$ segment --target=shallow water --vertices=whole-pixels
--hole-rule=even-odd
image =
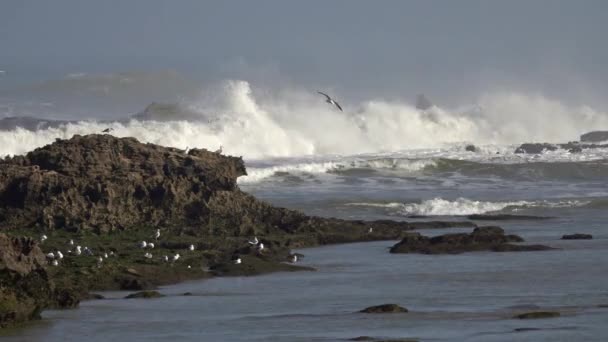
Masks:
[[[591,241],[556,241],[555,234],[542,234],[540,227],[520,227],[521,234],[530,240],[561,247],[554,251],[515,253],[468,253],[460,255],[392,255],[387,250],[393,241],[349,244],[301,250],[306,256],[303,263],[317,268],[316,272],[280,273],[256,277],[221,278],[190,282],[162,288],[167,297],[148,300],[120,300],[126,293],[118,292],[104,293],[112,299],[84,302],[78,310],[44,312],[44,320],[2,338],[8,341],[61,341],[72,340],[105,341],[109,340],[252,341],[338,341],[363,335],[381,337],[415,337],[425,341],[543,341],[570,340],[603,341],[608,333],[608,310],[596,306],[608,303],[608,265],[604,262],[608,257],[608,240],[605,235]],[[369,315],[356,313],[360,308],[383,303],[397,303],[407,307],[411,313],[391,315]],[[563,317],[535,320],[519,320],[510,318],[516,312],[537,308],[561,310]],[[515,332],[520,328],[538,328],[543,330]],[[179,296],[185,292],[192,292],[193,296]]]

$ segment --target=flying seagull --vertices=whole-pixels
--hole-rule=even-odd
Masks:
[[[111,128],[107,128],[102,131],[102,133],[109,133],[114,130],[112,129],[114,128],[109,127]]]
[[[341,111],[343,111],[340,105],[335,101],[328,95],[322,92],[318,91],[316,92],[318,93],[325,96],[326,98],[326,102],[330,104],[334,105]]]

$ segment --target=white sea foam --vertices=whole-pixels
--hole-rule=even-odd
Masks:
[[[347,205],[356,206],[374,207],[385,208],[395,214],[407,216],[415,215],[428,216],[463,216],[477,214],[484,214],[506,210],[517,211],[525,208],[542,207],[550,208],[577,207],[586,205],[590,203],[589,201],[572,200],[544,201],[506,201],[500,202],[482,201],[460,198],[453,200],[448,200],[440,198],[436,198],[415,203],[401,203],[397,202],[383,203],[351,203]]]

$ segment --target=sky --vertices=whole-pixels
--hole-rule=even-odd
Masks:
[[[237,78],[259,83],[280,81],[301,86],[323,86],[346,96],[359,97],[413,98],[421,92],[438,102],[453,103],[470,101],[483,92],[510,91],[537,93],[578,103],[605,105],[605,94],[608,90],[608,2],[601,0],[567,1],[563,0],[457,1],[440,0],[382,1],[286,1],[110,0],[98,1],[76,0],[3,0],[0,4],[0,70],[28,73],[50,78],[70,72],[103,72],[172,69],[192,78],[205,79]]]

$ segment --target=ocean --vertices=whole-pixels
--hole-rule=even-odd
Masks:
[[[179,148],[223,148],[224,153],[244,157],[248,175],[238,179],[240,188],[275,205],[296,209],[312,215],[350,219],[435,220],[465,220],[472,214],[503,214],[544,216],[544,220],[486,221],[477,224],[498,225],[530,242],[557,248],[550,251],[501,253],[480,252],[451,255],[390,254],[388,250],[396,241],[347,244],[300,250],[303,265],[315,267],[315,272],[281,273],[252,277],[219,278],[178,284],[159,289],[168,297],[149,300],[126,300],[121,292],[102,293],[110,299],[82,303],[78,310],[43,312],[43,320],[4,334],[2,341],[132,340],[243,341],[342,341],[361,336],[381,338],[413,338],[423,341],[554,341],[559,340],[604,341],[608,335],[608,287],[608,148],[591,148],[576,154],[562,149],[536,154],[515,154],[515,150],[522,142],[569,142],[589,131],[608,129],[608,114],[586,106],[570,106],[541,96],[513,93],[483,94],[477,103],[449,109],[435,106],[421,111],[406,100],[366,99],[353,104],[341,102],[345,112],[336,111],[312,90],[297,88],[259,89],[245,81],[229,80],[192,90],[172,74],[123,73],[106,75],[71,74],[57,80],[4,89],[0,94],[0,115],[64,120],[34,129],[12,127],[0,131],[0,155],[16,155],[75,134],[99,133],[106,127],[114,128],[113,135]],[[184,113],[153,120],[129,118],[155,100],[155,93],[164,94],[162,101],[174,101]],[[356,313],[364,307],[392,302],[408,308],[409,313],[379,316]],[[536,320],[513,319],[515,312],[538,310],[560,310],[562,317]],[[562,234],[591,233],[593,240],[560,240]],[[426,235],[471,231],[464,228],[422,231]],[[157,78],[176,80],[152,86]],[[187,96],[177,95],[187,87]]]

